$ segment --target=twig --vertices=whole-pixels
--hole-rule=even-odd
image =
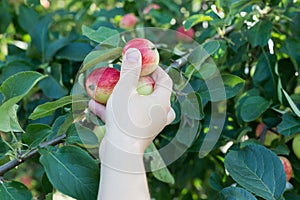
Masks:
[[[38,154],[38,149],[36,148],[27,153],[22,155],[20,155],[18,159],[14,159],[8,162],[1,166],[0,167],[0,177],[4,175],[5,173],[19,165],[25,161],[31,158],[35,155]],[[63,134],[49,141],[44,142],[39,145],[40,148],[44,148],[48,146],[54,146],[58,144],[63,142],[66,137],[66,134]]]
[[[188,54],[187,54],[180,58],[174,61],[166,70],[167,73],[171,67],[173,67],[179,69],[180,69],[187,64],[188,60],[189,59],[187,59],[190,54],[189,52]],[[223,35],[217,34],[213,36],[214,37],[208,39],[206,42],[212,40],[216,39],[220,39],[224,37],[226,35],[233,31],[235,27],[234,25],[227,27],[224,32]]]
[[[235,26],[234,25],[230,25],[232,26],[227,27],[224,32],[223,35],[217,34],[210,39],[218,39],[222,38],[226,35],[234,30]]]

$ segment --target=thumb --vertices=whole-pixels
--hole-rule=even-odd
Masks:
[[[120,78],[117,85],[116,85],[115,89],[119,91],[129,91],[131,92],[130,88],[136,88],[140,75],[142,63],[142,58],[140,53],[138,49],[132,48],[131,48],[126,51],[124,56],[123,59],[121,69]]]

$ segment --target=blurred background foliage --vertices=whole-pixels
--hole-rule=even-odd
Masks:
[[[221,73],[225,86],[227,105],[225,125],[218,142],[208,156],[200,159],[198,153],[209,124],[212,102],[202,77],[187,64],[176,70],[180,72],[180,76],[186,77],[196,93],[204,116],[184,116],[199,122],[198,132],[187,152],[164,171],[157,173],[147,173],[152,199],[283,199],[292,200],[300,199],[300,161],[293,151],[292,140],[300,131],[300,80],[299,76],[300,62],[300,2],[296,0],[215,0],[134,1],[108,0],[0,0],[0,82],[1,86],[0,127],[0,165],[21,157],[38,148],[39,154],[18,167],[4,174],[0,174],[0,199],[52,199],[53,192],[57,189],[63,193],[77,199],[96,199],[99,177],[99,160],[91,155],[78,139],[78,129],[94,138],[92,130],[81,127],[76,129],[72,117],[72,109],[69,98],[79,70],[86,57],[98,44],[111,36],[110,31],[124,32],[119,24],[124,14],[133,13],[138,19],[135,28],[154,27],[174,30],[183,25],[185,29],[195,30],[194,39],[199,44],[209,44],[208,49],[217,46],[211,53],[211,57]],[[165,128],[155,142],[157,148],[164,146],[174,137],[182,119],[176,119],[173,123]],[[291,180],[286,184],[283,168],[277,155],[285,156],[291,161],[294,173]],[[54,147],[37,148],[41,142],[49,141],[66,133],[66,137],[61,144]],[[181,55],[174,50],[170,55],[162,55],[162,63],[167,66],[171,65],[173,60],[180,59]],[[175,46],[185,52],[190,52],[189,45],[179,40]],[[174,98],[171,104],[179,115],[182,111],[178,99]],[[158,9],[144,10],[152,4],[160,5]],[[85,31],[95,30],[100,39]],[[182,146],[186,145],[185,138],[177,142]],[[266,143],[269,131],[274,137]],[[257,130],[257,125],[264,123],[263,130]],[[213,73],[210,68],[202,73]],[[89,164],[89,169],[83,168],[84,164]],[[92,178],[93,182],[84,183]],[[194,100],[186,98],[190,103]]]

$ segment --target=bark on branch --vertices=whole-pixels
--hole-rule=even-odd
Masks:
[[[38,154],[38,149],[36,148],[30,151],[30,152],[19,156],[19,159],[14,159],[8,162],[1,166],[0,167],[0,177],[4,175],[7,172],[16,167],[25,161],[29,159]],[[54,146],[60,143],[64,142],[65,138],[66,138],[66,134],[63,134],[51,140],[44,142],[39,145],[40,148],[44,148],[48,146]]]

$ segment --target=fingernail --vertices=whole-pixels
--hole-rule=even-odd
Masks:
[[[139,60],[140,54],[138,50],[134,48],[131,48],[127,50],[126,53],[125,57],[127,61],[132,62],[138,62]]]

